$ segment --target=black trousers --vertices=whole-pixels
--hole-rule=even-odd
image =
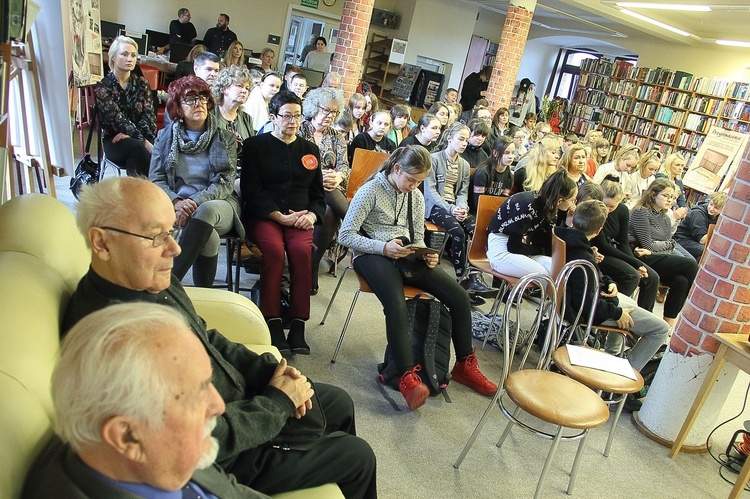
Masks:
[[[692,258],[671,254],[653,254],[640,257],[639,259],[658,272],[661,282],[670,288],[664,303],[664,317],[671,318],[676,318],[682,309],[698,271],[698,263]]]
[[[465,273],[467,264],[468,242],[468,238],[473,236],[475,225],[475,217],[469,214],[463,221],[459,222],[453,215],[443,208],[437,205],[432,208],[428,220],[441,228],[447,232],[451,239],[450,250],[451,260],[458,278]]]
[[[641,279],[635,268],[623,260],[610,256],[606,256],[598,265],[603,274],[611,278],[617,285],[619,292],[627,296],[631,296],[636,288],[640,288],[637,301],[638,306],[650,312],[653,310],[658,291],[658,287],[660,276],[655,270],[644,263],[648,271],[648,277]]]
[[[382,255],[366,254],[354,258],[354,269],[367,283],[383,305],[386,322],[386,332],[388,344],[392,351],[396,365],[401,374],[414,366],[412,347],[408,337],[408,324],[406,306],[403,290],[404,283],[413,286],[432,294],[450,310],[453,329],[452,340],[457,360],[461,360],[472,353],[471,324],[471,313],[468,293],[454,279],[438,268],[428,269],[419,276],[411,279],[404,278],[394,265],[393,260]]]
[[[128,176],[141,176],[148,177],[151,158],[151,154],[142,141],[129,138],[121,140],[116,143],[112,142],[111,138],[105,138],[103,142],[104,150],[108,159],[122,168],[123,166],[127,171]]]
[[[308,451],[284,450],[263,446],[243,452],[227,471],[235,475],[238,481],[258,491],[270,495],[333,483],[337,483],[346,498],[376,498],[376,459],[369,444],[356,436],[353,401],[343,388],[316,382],[315,389],[327,420],[327,432],[343,431],[349,435],[330,437]]]

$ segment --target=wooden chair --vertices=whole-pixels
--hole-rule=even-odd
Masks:
[[[558,292],[558,300],[559,306],[557,312],[558,341],[560,345],[552,354],[552,360],[561,372],[591,388],[600,394],[604,392],[619,395],[611,400],[604,401],[608,404],[618,404],[603,455],[608,458],[618,422],[628,395],[640,391],[644,385],[643,376],[634,368],[637,380],[633,380],[624,376],[571,364],[565,344],[570,342],[573,338],[572,332],[577,324],[586,330],[581,339],[585,346],[592,327],[607,331],[607,334],[619,334],[632,339],[632,335],[628,330],[610,326],[592,325],[596,307],[596,301],[591,305],[589,316],[581,322],[581,309],[573,321],[566,322],[566,291],[570,275],[576,271],[585,273],[586,278],[583,292],[585,297],[589,288],[593,288],[595,292],[594,297],[598,296],[599,284],[598,271],[592,263],[582,260],[576,260],[566,263],[566,243],[552,231],[552,259],[551,274],[555,281]],[[563,339],[562,331],[566,324],[572,334]]]
[[[163,129],[163,119],[165,111],[165,106],[160,104],[157,96],[156,95],[157,90],[164,90],[160,86],[161,73],[157,67],[146,65],[139,65],[144,77],[148,81],[154,97],[154,111],[156,115],[157,130]]]
[[[529,274],[519,279],[511,290],[505,306],[505,317],[510,317],[514,302],[516,306],[515,331],[511,332],[511,321],[503,320],[503,363],[502,376],[496,392],[453,466],[458,469],[479,435],[492,408],[497,404],[508,419],[508,424],[496,445],[500,448],[514,425],[520,426],[526,430],[553,441],[536,487],[535,498],[539,498],[549,469],[561,440],[579,440],[579,445],[570,475],[568,494],[572,493],[589,430],[604,425],[609,417],[608,408],[600,396],[584,385],[567,376],[549,371],[551,346],[555,344],[557,333],[554,327],[554,321],[550,320],[545,332],[538,329],[545,307],[538,307],[533,326],[537,328],[537,334],[547,333],[538,360],[530,369],[525,366],[534,343],[530,341],[522,351],[516,352],[517,340],[520,336],[522,316],[519,310],[523,293],[530,285],[540,289],[543,302],[548,298],[552,308],[556,309],[557,299],[554,283],[549,276],[541,274]],[[519,418],[521,411],[556,427],[554,432],[534,428],[527,423],[528,418]],[[563,428],[581,430],[571,435],[563,435]],[[513,360],[516,354],[522,354],[520,362]]]

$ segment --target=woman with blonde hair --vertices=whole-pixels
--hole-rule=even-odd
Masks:
[[[646,190],[653,181],[661,163],[661,157],[659,152],[655,150],[651,150],[642,155],[639,159],[635,169],[631,174],[630,191],[631,196],[628,204],[629,208],[634,207],[637,201],[640,199],[642,192]]]
[[[601,184],[604,178],[608,176],[613,176],[619,179],[619,182],[623,188],[624,195],[626,201],[632,198],[631,189],[632,178],[630,173],[636,165],[640,156],[640,151],[637,146],[630,144],[619,148],[611,162],[603,164],[598,168],[593,179],[595,183]]]
[[[569,146],[563,155],[560,161],[560,166],[566,169],[569,175],[576,183],[579,188],[586,182],[590,180],[585,173],[587,156],[584,146],[580,142]]]
[[[513,192],[530,191],[534,191],[539,190],[546,179],[557,170],[560,157],[560,151],[562,144],[562,139],[556,135],[548,134],[541,139],[528,153],[528,161],[514,172],[514,185]]]
[[[206,52],[207,48],[202,44],[196,44],[190,51],[184,61],[178,62],[175,70],[174,77],[175,80],[186,76],[194,75],[194,71],[193,67],[195,58],[201,53]]]
[[[223,67],[240,66],[244,66],[243,62],[244,56],[244,45],[238,40],[234,40],[229,46],[226,52],[226,54],[222,62]]]
[[[655,176],[657,178],[667,178],[673,182],[680,191],[677,195],[676,206],[672,211],[672,215],[675,220],[681,220],[686,216],[689,208],[684,193],[684,186],[681,179],[686,163],[684,156],[678,153],[670,153],[664,160],[659,171]]]
[[[590,178],[593,178],[598,169],[599,165],[603,163],[609,154],[610,150],[610,142],[604,138],[596,140],[590,151],[589,151],[585,143],[583,145],[589,156],[587,163],[586,175]]]

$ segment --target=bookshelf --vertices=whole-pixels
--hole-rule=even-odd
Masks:
[[[710,127],[714,125],[730,130],[746,133],[750,130],[750,83],[734,82],[724,78],[694,77],[691,73],[660,68],[637,67],[623,61],[612,61],[604,59],[587,59],[581,66],[581,73],[571,106],[567,126],[569,130],[581,135],[598,126],[615,148],[627,144],[635,144],[644,151],[655,149],[664,154],[678,152],[684,155],[689,162],[694,156]]]
[[[372,85],[374,93],[382,98],[384,93],[388,93],[392,90],[400,71],[401,65],[390,61],[390,53],[393,42],[393,38],[373,32],[370,39],[367,56],[364,60],[364,67],[362,79],[366,81]]]

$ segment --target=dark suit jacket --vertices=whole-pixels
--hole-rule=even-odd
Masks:
[[[119,488],[101,478],[79,459],[68,445],[62,443],[58,437],[54,436],[40,455],[28,474],[22,495],[22,499],[44,499],[52,497],[71,499],[85,498],[120,499],[138,499],[140,496]],[[260,499],[269,497],[236,482],[234,476],[225,474],[216,464],[204,470],[196,471],[191,480],[205,491],[223,499]]]

